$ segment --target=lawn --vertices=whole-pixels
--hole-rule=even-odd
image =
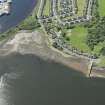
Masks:
[[[78,12],[77,16],[83,16],[84,7],[86,4],[85,5],[86,1],[84,0],[77,0]]]
[[[50,0],[45,0],[45,4],[43,12],[44,17],[45,16],[49,16],[50,12],[51,2]]]
[[[98,64],[95,64],[99,67],[104,67],[105,65],[105,56],[102,56],[101,54],[100,59],[100,60]]]
[[[98,0],[99,4],[99,12],[100,16],[105,16],[105,0]]]
[[[104,42],[100,42],[99,44],[95,46],[93,52],[98,55],[98,53],[99,55],[101,50],[104,46],[105,48],[105,40]]]
[[[70,44],[74,47],[78,48],[78,49],[86,52],[90,52],[90,50],[85,41],[87,34],[87,29],[81,26],[79,26],[75,27],[74,29],[72,29],[71,33],[68,33],[68,34],[70,37]]]

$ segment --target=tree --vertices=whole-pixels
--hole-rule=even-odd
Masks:
[[[91,50],[93,50],[95,45],[97,45],[99,43],[104,41],[105,39],[105,17],[102,17],[104,18],[100,19],[98,23],[94,26],[93,27],[88,29],[88,33],[86,41]]]

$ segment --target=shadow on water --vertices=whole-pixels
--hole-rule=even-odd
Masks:
[[[46,61],[34,55],[24,55],[16,54],[12,54],[10,55],[5,57],[1,57],[0,62],[0,70],[2,73],[8,73],[7,78],[7,82],[9,85],[9,87],[4,89],[9,91],[11,95],[11,100],[14,104],[12,105],[105,105],[105,79],[95,78],[88,79],[81,73],[57,63],[56,63],[53,61]],[[16,75],[13,75],[13,73],[16,73]]]

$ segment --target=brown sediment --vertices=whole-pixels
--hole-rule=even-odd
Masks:
[[[38,30],[34,32],[25,32],[25,31],[17,33],[15,36],[15,37],[9,39],[7,42],[3,43],[0,49],[0,55],[6,56],[5,55],[15,52],[18,52],[22,54],[34,54],[44,59],[49,59],[54,61],[58,63],[62,63],[62,64],[74,69],[83,73],[86,75],[87,75],[88,71],[88,65],[89,61],[86,59],[81,58],[74,56],[67,56],[64,54],[54,49],[50,46],[49,46],[47,42],[48,42],[48,40],[46,36],[44,35],[42,31],[38,31]]]

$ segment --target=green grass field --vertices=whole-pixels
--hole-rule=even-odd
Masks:
[[[100,59],[100,60],[98,64],[95,64],[99,67],[104,67],[105,65],[105,56],[102,56],[101,54]]]
[[[87,51],[85,52],[90,52],[90,50],[88,46],[87,46],[85,41],[87,34],[87,29],[81,26],[78,26],[73,29],[72,30],[70,34],[69,32],[67,36],[71,37],[70,38],[70,44],[74,47],[78,48],[80,50]]]
[[[85,4],[85,0],[77,0],[78,12],[77,16],[80,17],[78,16],[83,16],[83,13]]]
[[[43,12],[44,17],[45,16],[49,16],[50,12],[50,10],[51,4],[50,6],[51,2],[50,0],[45,0],[45,4]]]
[[[105,0],[98,0],[99,6],[99,12],[100,16],[105,16]]]

